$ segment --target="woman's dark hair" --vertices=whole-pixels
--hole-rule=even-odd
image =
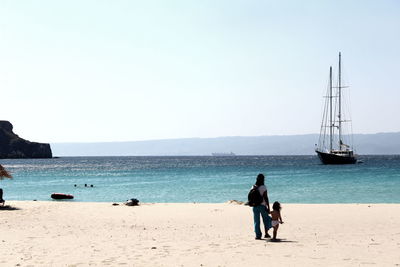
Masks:
[[[260,173],[261,174],[258,174],[256,182],[256,185],[259,186],[264,185],[265,176],[264,175]]]
[[[280,211],[281,209],[281,204],[277,201],[273,203],[273,207],[272,207],[274,211]]]

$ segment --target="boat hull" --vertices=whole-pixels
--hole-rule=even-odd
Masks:
[[[356,157],[353,155],[339,155],[335,154],[316,151],[317,154],[323,164],[355,164],[357,161]]]
[[[58,200],[65,199],[72,199],[75,197],[72,195],[60,193],[53,193],[52,195],[51,193],[51,198],[54,199]]]

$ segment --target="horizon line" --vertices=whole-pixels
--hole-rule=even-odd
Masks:
[[[140,140],[118,141],[65,141],[53,142],[49,142],[49,144],[85,144],[92,143],[90,144],[99,143],[121,143],[144,142],[167,141],[181,140],[200,139],[209,139],[232,138],[246,138],[269,137],[287,137],[298,136],[317,135],[321,135],[318,133],[309,133],[307,134],[284,134],[266,135],[244,136],[229,136],[207,137],[190,137],[174,138],[154,139]],[[352,135],[366,135],[389,134],[396,134],[400,133],[400,131],[396,131],[392,132],[387,132],[365,133],[355,133]]]

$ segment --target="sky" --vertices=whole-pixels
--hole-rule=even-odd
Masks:
[[[400,132],[400,82],[400,2],[396,0],[331,0],[300,1],[240,0],[156,0],[136,1],[112,0],[25,1],[1,0],[0,5],[0,120],[9,120],[14,126],[14,132],[23,138],[31,141],[51,143],[62,142],[104,142],[201,137],[283,135],[318,133],[321,123],[324,97],[329,75],[329,66],[337,69],[338,52],[342,53],[343,74],[350,102],[350,110],[354,133]]]

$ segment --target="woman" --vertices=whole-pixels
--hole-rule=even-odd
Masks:
[[[265,238],[269,238],[271,237],[268,233],[268,229],[271,228],[271,219],[268,215],[270,210],[270,206],[268,196],[267,189],[265,185],[264,186],[265,177],[262,173],[258,174],[257,179],[255,185],[263,198],[263,200],[261,204],[253,207],[254,225],[255,232],[256,236],[255,239],[259,240],[262,236],[262,233],[260,227],[260,214],[262,217],[265,230]]]

